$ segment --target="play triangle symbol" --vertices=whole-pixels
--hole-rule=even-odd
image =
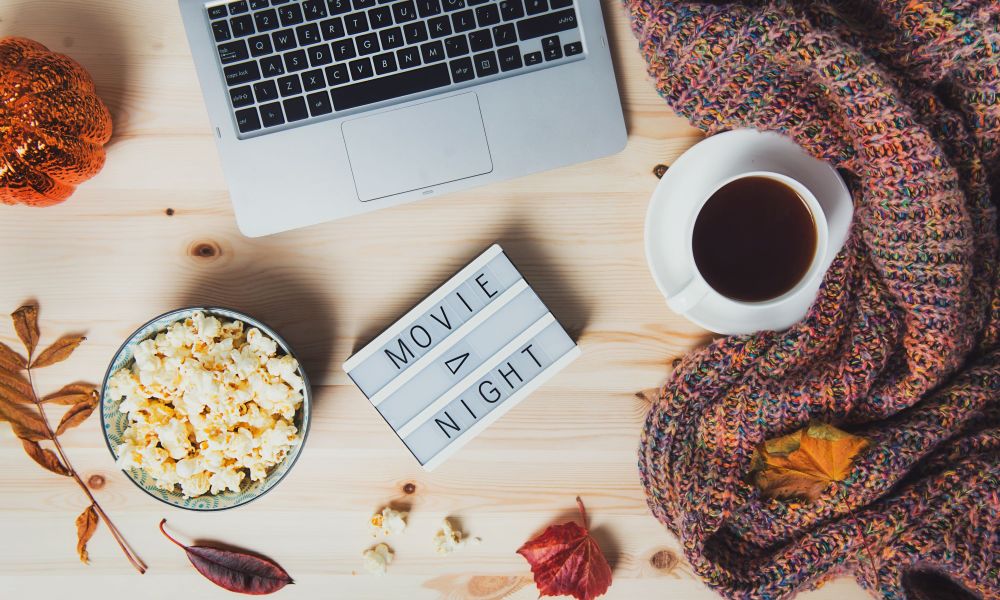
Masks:
[[[446,361],[446,364],[453,375],[457,373],[462,367],[464,363],[468,358],[470,354],[468,353],[464,353]],[[457,365],[453,366],[453,363],[457,361]]]

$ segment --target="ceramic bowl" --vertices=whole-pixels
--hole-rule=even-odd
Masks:
[[[120,369],[131,365],[135,348],[139,343],[156,335],[174,323],[186,319],[197,311],[220,319],[241,321],[246,326],[255,327],[275,341],[282,353],[295,357],[287,343],[271,328],[248,315],[229,309],[213,307],[189,307],[172,311],[159,316],[142,326],[131,335],[116,353],[105,375],[101,392],[101,419],[106,442],[113,457],[117,460],[117,450],[128,423],[127,414],[119,412],[120,400],[110,401],[106,392],[111,375]],[[243,505],[261,496],[276,486],[284,477],[295,463],[303,448],[309,427],[311,404],[311,388],[300,362],[298,374],[304,382],[302,405],[296,414],[294,422],[301,434],[300,443],[294,446],[282,462],[271,469],[264,480],[243,485],[239,492],[225,492],[217,494],[207,494],[185,499],[180,492],[166,490],[156,487],[152,479],[142,469],[134,468],[125,471],[126,475],[141,489],[151,496],[167,504],[186,509],[201,511],[223,510]]]

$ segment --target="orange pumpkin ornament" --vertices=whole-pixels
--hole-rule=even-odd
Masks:
[[[44,45],[22,38],[0,38],[0,203],[48,206],[62,202],[74,192],[75,186],[97,174],[105,163],[104,145],[111,138],[112,126],[109,110],[96,95],[93,80],[82,66],[67,56],[49,51]]]

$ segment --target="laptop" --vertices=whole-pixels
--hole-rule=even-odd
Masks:
[[[250,237],[262,236],[609,155],[625,147],[626,132],[599,0],[242,0],[232,1],[178,0],[241,232]]]

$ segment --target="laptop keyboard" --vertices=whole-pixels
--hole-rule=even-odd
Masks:
[[[484,80],[516,75],[580,57],[584,53],[573,0],[242,0],[206,7],[239,133],[250,134],[327,119],[352,109],[423,92],[461,87]]]

